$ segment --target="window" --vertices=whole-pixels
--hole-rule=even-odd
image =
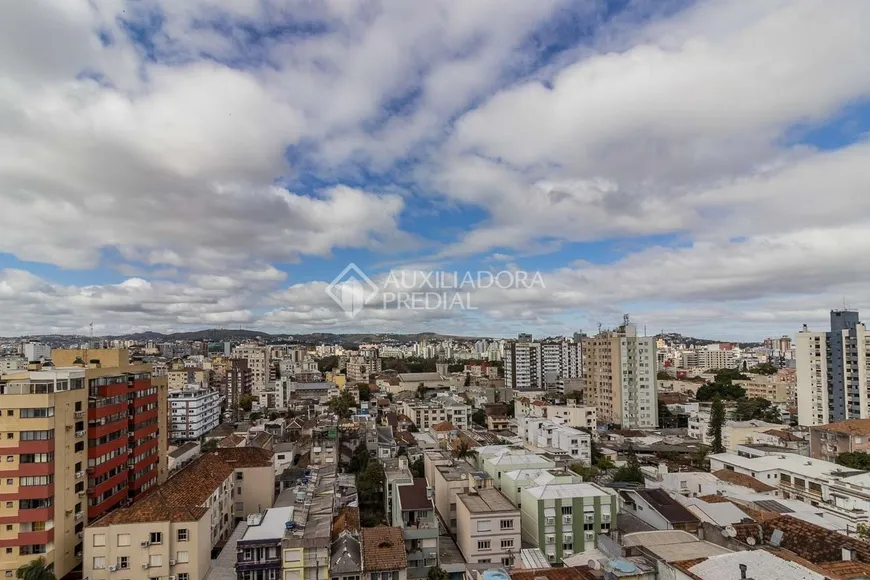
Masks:
[[[130,534],[118,534],[117,539],[117,546],[121,547],[126,546],[130,546]]]
[[[178,576],[178,580],[189,580],[189,574],[187,573],[181,573],[176,576]]]
[[[512,539],[508,539],[506,540],[501,540],[501,548],[512,548],[513,546],[513,541]]]
[[[179,563],[188,563],[189,561],[189,552],[185,551],[178,551],[176,557],[176,562]]]
[[[161,544],[162,542],[162,532],[151,532],[150,535],[150,543],[155,544]]]
[[[490,540],[486,540],[482,541],[478,541],[478,549],[481,550],[487,550],[491,548],[491,544]]]
[[[562,515],[571,515],[572,513],[572,507],[570,506],[562,506],[561,511]]]
[[[244,503],[242,502],[236,502],[235,505],[235,511],[238,512],[243,512],[244,510]]]
[[[105,557],[94,557],[93,560],[93,569],[104,569],[105,567]]]
[[[479,520],[477,523],[477,532],[491,531],[491,521],[487,520]]]
[[[511,518],[507,520],[501,520],[500,523],[500,529],[503,530],[509,530],[514,528],[514,522]]]
[[[236,480],[238,481],[242,481],[243,479],[243,472],[240,471],[236,473]]]
[[[162,554],[153,554],[149,556],[149,567],[158,567],[162,566]]]
[[[188,530],[186,529],[178,529],[177,532],[177,541],[188,541]]]
[[[128,569],[129,567],[129,558],[125,556],[122,556],[118,558],[118,563],[117,565],[119,569]],[[129,534],[128,536],[127,534],[128,538],[129,540]]]

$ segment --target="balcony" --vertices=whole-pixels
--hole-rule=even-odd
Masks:
[[[49,507],[29,509],[19,509],[17,516],[12,516],[19,522],[43,522],[54,519],[54,506]]]
[[[45,485],[25,486],[19,487],[16,499],[40,499],[53,497],[55,488],[54,483]]]
[[[54,528],[48,530],[27,532],[19,532],[17,542],[22,545],[47,544],[54,541]]]

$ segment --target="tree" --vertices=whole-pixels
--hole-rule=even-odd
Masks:
[[[469,372],[466,372],[464,382],[464,386],[466,387],[470,386],[471,380],[471,376]],[[430,572],[434,570],[433,568]]]
[[[412,475],[416,478],[420,478],[424,477],[424,462],[421,457],[410,464],[410,468]]]
[[[613,482],[629,482],[644,483],[644,478],[641,470],[640,465],[633,447],[629,446],[627,463],[616,471],[613,477]]]
[[[486,427],[487,423],[486,422],[486,414],[484,410],[478,409],[473,413],[472,418],[472,422],[480,426]]]
[[[781,423],[780,411],[768,400],[761,398],[751,398],[738,400],[734,415],[734,419],[739,421],[760,420],[772,423]]]
[[[270,421],[274,421],[278,419],[280,417],[279,413],[275,412],[271,412],[273,413],[270,413],[269,418]]]
[[[852,452],[842,453],[837,456],[836,461],[837,464],[853,469],[859,470],[870,471],[870,454],[858,451],[860,452]]]
[[[693,456],[691,460],[691,463],[698,468],[705,469],[709,468],[707,457],[710,451],[710,447],[706,445],[700,445],[698,449]]]
[[[249,417],[251,421],[257,421],[263,417],[263,413],[259,412],[252,412]]]
[[[206,453],[217,449],[218,443],[218,439],[210,439],[201,445],[201,452]]]
[[[332,371],[339,366],[339,361],[338,356],[326,356],[318,359],[318,370],[323,373]]]
[[[246,412],[250,412],[254,403],[256,399],[252,395],[244,394],[239,397],[239,403],[238,401],[239,408]]]
[[[663,370],[659,370],[657,373],[657,380],[673,380],[674,377],[670,375],[667,371]]]
[[[666,405],[662,401],[658,401],[658,407],[659,425],[663,428],[677,428],[677,419]]]
[[[419,430],[415,423],[410,423],[410,424],[408,427],[408,431],[411,433],[415,433],[419,432]]]
[[[712,453],[724,453],[724,448],[722,438],[722,432],[725,422],[725,409],[722,401],[718,396],[713,399],[711,410],[711,416],[707,435],[713,437],[711,448]]]
[[[779,370],[775,364],[769,362],[765,363],[762,363],[751,368],[750,372],[757,374],[766,375],[772,375],[777,374]]]
[[[357,487],[361,504],[370,507],[380,502],[380,496],[385,479],[385,475],[383,467],[379,461],[369,461],[365,468],[362,470],[357,479]]]
[[[434,567],[430,568],[427,574],[427,580],[450,580],[450,575],[439,566]]]
[[[348,471],[352,473],[361,473],[368,465],[370,459],[370,455],[365,442],[361,442],[355,449],[349,463]]]
[[[345,419],[349,418],[351,414],[351,408],[356,408],[356,402],[353,396],[348,390],[343,390],[339,395],[330,399],[327,404],[332,412],[338,415],[340,418]]]
[[[371,387],[367,384],[361,384],[358,388],[359,397],[360,401],[369,401],[371,398]]]
[[[726,400],[737,400],[745,397],[746,393],[744,388],[730,383],[721,383],[715,382],[705,384],[698,388],[695,395],[695,399],[699,401],[711,401],[716,397]]]
[[[47,566],[44,556],[31,561],[27,564],[20,567],[16,570],[16,578],[23,580],[56,580],[53,570]]]
[[[469,445],[465,439],[461,439],[457,451],[457,458],[473,458],[477,457],[478,453]]]
[[[570,470],[580,476],[584,482],[592,481],[600,475],[600,471],[597,467],[590,465],[586,465],[582,463],[575,463],[570,465]]]
[[[427,390],[426,386],[422,382],[418,384],[417,391],[417,396],[420,400],[425,399],[426,394]]]

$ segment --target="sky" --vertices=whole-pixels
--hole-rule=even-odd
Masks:
[[[870,34],[870,1],[767,0],[763,2],[664,0],[394,0],[90,0],[5,3],[0,10],[0,335],[95,332],[102,334],[240,327],[273,332],[436,332],[471,336],[556,335],[616,326],[625,314],[651,334],[663,331],[724,340],[755,340],[825,326],[830,308],[870,309]],[[350,263],[359,269],[354,281],[346,276],[332,284]]]

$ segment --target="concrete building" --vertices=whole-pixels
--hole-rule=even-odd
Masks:
[[[233,470],[223,461],[211,454],[206,454],[193,462],[151,493],[127,507],[122,507],[90,524],[84,532],[85,555],[83,567],[83,577],[96,580],[108,580],[122,576],[131,580],[149,580],[156,577],[185,577],[189,580],[202,580],[210,568],[212,547],[228,538],[234,526],[231,514],[233,490]]]
[[[505,386],[515,389],[528,390],[554,388],[559,381],[580,378],[582,371],[582,353],[580,343],[567,339],[546,340],[542,342],[533,341],[530,335],[521,334],[516,341],[510,341],[504,345],[504,355]]]
[[[528,469],[532,468],[551,469],[556,467],[555,462],[533,453],[514,453],[507,450],[493,455],[486,455],[481,458],[483,471],[485,471],[493,481],[495,489],[501,489],[502,474],[519,469]]]
[[[253,391],[253,374],[246,359],[240,358],[230,360],[230,365],[226,370],[226,384],[224,394],[226,398],[227,408],[232,411],[236,422],[240,421],[243,413],[239,407],[239,400],[244,395],[251,395]]]
[[[380,373],[382,369],[382,363],[377,349],[362,349],[348,357],[346,372],[347,380],[354,382],[360,382],[368,384],[370,375]]]
[[[457,495],[475,490],[492,488],[492,480],[486,473],[479,470],[464,461],[455,459],[450,452],[435,450],[424,452],[424,472],[426,480],[431,483],[434,493],[435,508],[451,534],[457,534]]]
[[[312,472],[308,482],[295,490],[286,490],[278,500],[279,505],[286,494],[290,495],[289,501],[294,505],[293,516],[293,527],[286,530],[282,543],[283,580],[330,579],[329,570],[333,515],[336,509],[336,488],[337,478],[335,466],[328,466]],[[404,547],[400,548],[404,556]]]
[[[864,452],[870,454],[870,419],[852,419],[829,424],[810,427],[810,456],[815,459],[819,459],[830,462],[836,462],[837,456],[842,453]]]
[[[514,505],[521,509],[522,503],[522,488],[533,487],[544,485],[559,484],[584,483],[582,478],[570,470],[531,468],[509,471],[502,474],[501,491],[506,498]]]
[[[548,405],[543,407],[544,415],[547,419],[554,420],[558,419],[563,421],[565,426],[575,428],[586,428],[594,431],[597,427],[597,415],[596,408],[591,406],[571,405]]]
[[[191,385],[181,390],[170,390],[168,397],[169,402],[170,440],[177,441],[198,440],[206,433],[217,427],[220,421],[220,393]]]
[[[0,467],[0,474],[4,483],[0,511],[5,527],[0,537],[5,548],[0,555],[0,568],[5,569],[7,576],[13,576],[17,568],[43,556],[59,578],[81,562],[82,544],[79,536],[86,523],[86,498],[87,432],[85,420],[88,402],[85,369],[59,369],[47,367],[43,370],[17,371],[0,376],[0,405],[2,409],[4,437],[0,443],[5,460]]]
[[[520,511],[500,492],[492,488],[478,490],[457,495],[457,544],[465,559],[470,564],[489,563],[512,567],[514,560],[521,546],[521,522]]]
[[[238,540],[236,548],[237,554],[235,570],[237,580],[281,580],[282,572],[282,542],[286,529],[286,522],[292,521],[293,507],[276,507],[259,514],[253,514],[247,517],[247,527],[242,537]]]
[[[636,326],[627,321],[615,331],[604,331],[594,337],[582,339],[583,357],[583,377],[587,403],[598,409],[598,423],[613,423],[629,429],[647,429],[656,428],[658,424],[656,374],[657,370],[655,338],[638,336]]]
[[[209,383],[209,372],[199,368],[180,368],[178,369],[171,369],[167,371],[167,375],[168,386],[170,390],[179,390],[184,389],[192,385],[203,387]]]
[[[735,380],[734,383],[745,389],[747,398],[760,398],[768,400],[774,403],[780,403],[788,405],[796,405],[797,401],[796,390],[796,376],[795,369],[784,369],[773,375],[751,375],[750,380]]]
[[[361,541],[363,556],[363,577],[372,580],[408,580],[408,563],[401,528],[380,526],[375,528],[362,528],[361,533]],[[294,578],[287,579],[285,575],[285,580],[297,580]]]
[[[571,459],[587,463],[591,463],[591,435],[584,431],[565,426],[555,421],[528,417],[517,418],[518,435],[528,444],[542,451],[549,451],[558,450],[567,453]]]
[[[796,347],[796,362],[798,418],[800,424],[806,426],[821,425],[849,419],[870,418],[870,396],[867,389],[868,374],[866,361],[870,345],[865,327],[859,320],[858,311],[830,311],[831,330],[827,332],[810,332],[806,326],[797,334]]]
[[[31,341],[23,344],[22,348],[24,356],[27,362],[44,361],[51,360],[51,355],[52,351],[51,347],[43,343],[36,341]]]
[[[276,470],[273,452],[263,448],[247,446],[248,447],[219,448],[209,453],[219,458],[233,470],[234,492],[231,512],[236,521],[245,519],[248,515],[260,513],[274,504],[275,496],[275,482]]]
[[[529,487],[522,489],[521,497],[522,542],[540,548],[545,554],[550,563],[556,563],[576,553],[580,553],[597,547],[598,534],[607,534],[616,518],[618,507],[618,498],[606,489],[591,483],[570,483]]]
[[[438,565],[438,539],[439,535],[438,522],[434,509],[433,490],[427,483],[426,478],[414,478],[411,484],[397,484],[394,494],[393,511],[390,518],[394,526],[401,527],[407,559],[407,578],[426,578],[429,568]]]
[[[252,389],[252,393],[257,394],[261,391],[266,389],[270,378],[270,371],[271,361],[268,347],[252,345],[239,345],[233,351],[233,356],[245,360],[251,373]]]
[[[401,413],[410,418],[420,431],[424,431],[440,423],[447,422],[462,430],[468,429],[471,415],[471,407],[451,397],[438,397],[428,401],[412,400],[402,403]]]

